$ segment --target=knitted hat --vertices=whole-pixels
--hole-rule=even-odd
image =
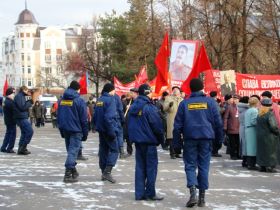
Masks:
[[[227,93],[224,97],[224,100],[227,101],[232,98],[232,95],[228,94]]]
[[[263,106],[270,107],[272,106],[272,100],[269,98],[265,98],[261,100],[261,103]]]
[[[109,93],[115,89],[114,85],[111,83],[106,83],[103,88],[102,92],[104,92]]]
[[[272,93],[269,91],[264,91],[261,96],[265,96],[269,98],[272,98]]]
[[[211,91],[210,93],[210,97],[216,97],[217,95],[217,91]]]
[[[143,84],[139,87],[138,91],[139,95],[144,95],[145,96],[151,93],[152,91],[149,85],[145,84]]]
[[[190,86],[191,92],[196,92],[202,90],[203,90],[204,86],[203,87],[203,82],[198,78],[193,78],[190,82]]]
[[[9,87],[6,91],[5,95],[8,96],[14,93],[15,93],[15,89],[11,87]]]
[[[69,88],[70,87],[72,89],[76,90],[76,91],[80,89],[80,85],[77,81],[73,80],[70,84]]]

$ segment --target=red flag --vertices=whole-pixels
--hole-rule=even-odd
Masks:
[[[8,88],[8,83],[7,78],[6,78],[3,89],[3,96],[6,96],[6,92]]]
[[[166,32],[161,46],[157,55],[155,59],[155,62],[158,72],[157,71],[156,82],[155,93],[159,93],[162,87],[163,86],[167,86],[168,84],[168,60],[170,53],[169,48],[169,44],[168,33]]]
[[[81,78],[79,82],[80,86],[80,95],[88,94],[87,93],[87,76],[85,73]]]
[[[208,58],[204,44],[202,43],[199,54],[198,55],[196,59],[193,67],[191,72],[188,77],[183,83],[181,87],[181,88],[186,94],[190,94],[190,89],[189,85],[191,80],[194,78],[198,78],[199,74],[204,71],[211,69],[212,69],[210,62]]]
[[[135,74],[136,81],[135,79],[136,85],[136,87],[138,87],[142,84],[143,84],[148,81],[148,77],[147,73],[146,66],[143,66],[140,70],[139,74],[138,75],[137,77]]]

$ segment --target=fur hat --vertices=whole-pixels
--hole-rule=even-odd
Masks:
[[[15,93],[15,89],[11,87],[9,87],[6,91],[5,95],[8,96],[14,93]]]
[[[272,93],[269,91],[265,91],[260,95],[262,96],[269,97],[267,98],[272,98]]]
[[[113,84],[111,83],[106,83],[103,88],[102,92],[104,92],[108,93],[114,90],[115,88]]]
[[[272,105],[272,100],[269,98],[265,98],[261,100],[261,104],[266,107],[271,107]]]
[[[80,89],[80,85],[77,81],[73,80],[70,84],[69,88],[70,87],[72,89],[76,90],[76,91]]]
[[[216,97],[217,95],[217,91],[211,91],[210,93],[210,97]]]
[[[198,78],[193,78],[190,82],[190,86],[191,92],[197,92],[203,90],[204,86],[203,87],[203,82]]]
[[[224,97],[224,100],[227,101],[232,98],[232,95],[228,94],[227,93]]]

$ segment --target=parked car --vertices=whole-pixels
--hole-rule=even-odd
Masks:
[[[46,109],[45,120],[47,121],[51,121],[51,109],[52,105],[58,101],[57,97],[55,95],[49,94],[42,94],[44,95],[40,95],[38,99],[43,104]]]

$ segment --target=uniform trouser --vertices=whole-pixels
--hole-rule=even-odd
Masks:
[[[185,170],[187,178],[187,187],[189,188],[193,186],[197,186],[198,189],[204,190],[208,189],[209,183],[208,185],[208,180],[209,168],[211,156],[212,141],[210,140],[186,140],[184,144],[184,151],[183,153],[185,166]],[[198,167],[198,174],[196,174],[196,170]]]
[[[16,136],[16,124],[12,125],[6,125],[6,131],[2,146],[1,147],[1,151],[9,151],[13,149],[15,144]]]
[[[21,136],[19,142],[19,146],[25,145],[29,144],[32,138],[33,134],[33,130],[31,124],[28,120],[29,119],[20,119],[16,122],[17,124],[20,128],[21,132]]]
[[[220,143],[215,140],[212,142],[212,154],[218,154],[218,152],[221,148],[222,147],[221,143]]]
[[[81,156],[83,152],[82,153],[83,147],[83,145],[81,141],[80,147],[78,152],[78,156]]]
[[[67,157],[65,163],[65,168],[70,169],[75,168],[76,164],[77,164],[76,162],[79,150],[81,145],[81,141],[83,134],[81,133],[76,133],[64,131],[64,135],[66,148],[67,152]]]
[[[107,165],[108,166],[114,167],[117,161],[119,153],[119,151],[117,139],[112,140],[108,138],[108,136],[104,133],[99,132],[99,166],[102,172],[103,172]]]
[[[118,126],[117,137],[118,147],[123,147],[124,146],[123,133],[123,129],[120,122],[119,124],[118,122]]]
[[[155,185],[157,174],[158,161],[157,150],[156,146],[154,146],[143,144],[135,144],[136,149],[136,153],[135,180],[135,199],[137,200],[147,197],[145,198],[150,198],[155,196],[156,194],[155,189]]]
[[[237,158],[239,157],[239,134],[228,134],[230,147],[230,155],[231,159],[232,157]]]

